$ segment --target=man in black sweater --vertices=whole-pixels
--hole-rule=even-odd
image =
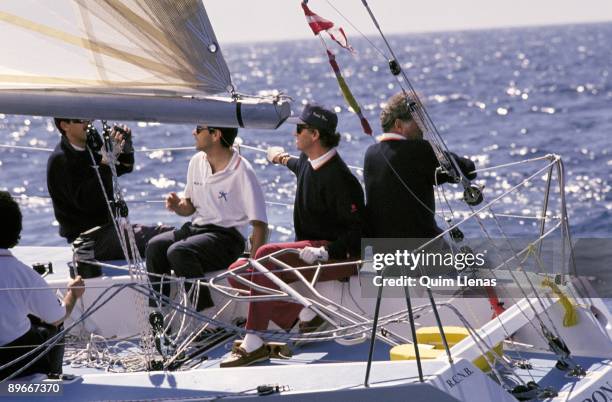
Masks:
[[[449,182],[452,178],[435,170],[440,166],[430,142],[423,139],[423,134],[411,115],[406,97],[403,93],[398,93],[389,99],[381,114],[381,125],[384,133],[377,138],[378,142],[367,149],[364,164],[364,177],[367,203],[366,208],[369,237],[378,238],[416,238],[421,239],[437,237],[442,232],[435,220],[435,208],[434,185]],[[476,173],[471,173],[476,167],[471,160],[452,154],[464,174],[470,179],[476,178]]]
[[[300,248],[299,258],[294,254],[286,254],[278,258],[291,266],[298,267],[326,261],[335,262],[360,258],[360,246],[363,223],[362,213],[364,206],[363,190],[336,150],[341,136],[336,132],[337,118],[336,113],[315,105],[306,105],[300,117],[291,119],[287,122],[296,124],[296,146],[302,153],[299,158],[292,158],[279,147],[273,147],[268,150],[268,161],[286,166],[297,176],[297,188],[294,205],[295,242],[271,244],[261,246],[255,255],[256,259],[287,248]],[[302,333],[316,330],[324,321],[310,309],[302,309],[302,305],[288,302],[271,301],[250,303],[246,330],[261,331],[267,330],[270,320],[285,329],[290,329],[299,316],[299,326]],[[230,358],[221,363],[221,367],[231,367],[249,365],[269,358],[268,350],[262,339],[249,332],[240,346]],[[319,281],[345,278],[357,272],[355,265],[322,269]],[[266,287],[276,288],[275,284],[263,275],[247,275],[249,280]],[[275,272],[275,274],[288,283],[296,280],[296,276],[290,272]],[[302,274],[308,279],[312,278],[313,270],[301,270]],[[245,288],[235,280],[229,280],[233,287]],[[229,268],[232,269],[244,264],[240,259]],[[278,266],[267,266],[274,271]]]
[[[437,170],[440,165],[430,143],[423,139],[423,134],[412,117],[405,94],[399,93],[390,98],[381,113],[380,120],[384,134],[378,137],[378,142],[370,146],[366,152],[364,164],[364,177],[367,203],[366,208],[366,219],[368,223],[367,236],[373,238],[392,238],[415,239],[413,246],[419,245],[423,240],[435,238],[443,232],[438,226],[435,219],[434,185],[453,181],[452,177]],[[463,174],[472,181],[476,177],[474,162],[451,153]],[[504,309],[495,295],[495,288],[486,288],[488,298],[495,315],[500,314]],[[426,248],[431,253],[447,252],[449,245],[442,239]],[[437,267],[439,275],[448,273],[447,267]],[[386,247],[379,243],[378,247]]]
[[[87,146],[86,128],[90,121],[65,118],[55,118],[55,124],[61,135],[61,140],[47,161],[47,184],[49,193],[52,199],[55,216],[59,224],[59,234],[70,243],[74,242],[81,234],[97,227],[101,227],[90,235],[94,242],[94,257],[99,260],[123,259],[124,255],[120,245],[104,194],[111,202],[113,199],[112,174],[105,155],[92,151],[104,187],[103,191]],[[117,160],[116,170],[118,177],[133,170],[134,156],[130,133],[127,127],[122,128],[128,135],[123,135],[117,130],[113,130]],[[172,229],[166,226],[154,226],[132,225],[140,254],[144,256],[144,250],[149,239],[159,233]]]

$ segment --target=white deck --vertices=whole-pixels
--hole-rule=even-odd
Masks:
[[[282,396],[286,400],[312,401],[368,400],[403,401],[408,394],[411,401],[445,401],[460,400],[472,402],[513,401],[513,397],[469,362],[481,354],[473,339],[467,338],[452,348],[454,365],[449,365],[445,355],[437,359],[423,361],[423,369],[429,385],[419,383],[415,361],[388,361],[389,346],[381,342],[376,343],[371,381],[373,388],[368,389],[363,386],[367,356],[367,343],[353,346],[342,346],[334,342],[312,343],[294,349],[294,357],[288,360],[274,360],[247,368],[219,369],[219,362],[227,355],[232,338],[210,352],[197,369],[169,372],[101,373],[98,369],[64,367],[64,372],[79,375],[74,382],[65,385],[62,401],[113,400],[195,399],[212,400],[221,396],[226,401],[254,395],[253,389],[262,384],[278,384],[289,389],[271,398]],[[534,302],[535,311],[531,310],[526,299],[512,306],[499,319],[490,320],[489,305],[477,299],[456,299],[453,304],[473,322],[479,322],[478,317],[486,317],[479,331],[480,336],[490,345],[504,340],[506,332],[514,333],[513,340],[541,347],[546,346],[529,326],[535,315],[544,317],[545,311],[554,318],[564,340],[589,374],[584,378],[570,379],[554,367],[557,358],[551,354],[523,353],[519,358],[530,358],[534,363],[534,370],[518,374],[526,381],[535,380],[543,386],[552,386],[561,393],[554,401],[582,401],[608,382],[612,383],[612,327],[609,314],[601,300],[589,300],[601,312],[595,318],[590,307],[578,307],[579,325],[567,328],[562,325],[563,309],[553,300],[542,305]],[[140,333],[134,300],[145,297],[128,289],[117,295],[80,328],[106,336],[133,335]],[[68,247],[19,247],[14,250],[15,256],[27,264],[52,262],[54,273],[46,277],[50,285],[60,288],[69,280],[67,263],[73,255]],[[130,280],[123,270],[103,268],[103,276],[86,280],[87,289],[83,304],[73,313],[76,318],[109,284],[126,282]],[[357,308],[353,299],[345,296],[346,287],[359,290],[359,277],[353,277],[349,283],[329,282],[321,284],[321,292],[350,308]],[[384,301],[381,315],[405,307],[404,301],[399,298]],[[440,309],[443,323],[450,325],[460,325],[456,315],[447,309]],[[360,310],[372,311],[374,300],[355,293]],[[449,386],[452,377],[466,368],[471,374],[458,386]],[[433,314],[426,314],[417,319],[419,325],[433,325]],[[416,299],[413,305],[424,304],[422,300]],[[402,336],[408,336],[404,323]],[[589,342],[584,341],[584,334],[589,334]]]

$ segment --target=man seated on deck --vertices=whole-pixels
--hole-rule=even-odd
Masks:
[[[296,146],[302,153],[298,159],[292,158],[279,147],[268,149],[269,162],[286,165],[297,177],[297,187],[294,206],[294,221],[296,241],[292,243],[266,244],[255,254],[256,259],[287,248],[301,249],[298,257],[294,254],[282,255],[279,259],[294,267],[307,266],[317,262],[337,262],[359,258],[364,202],[363,190],[336,150],[341,135],[336,132],[337,117],[334,112],[315,105],[306,105],[300,117],[289,119],[288,123],[296,123]],[[316,331],[325,321],[309,309],[302,309],[302,305],[283,301],[250,302],[246,327],[249,331],[266,331],[271,320],[284,329],[290,329],[299,317],[299,326],[301,333]],[[255,334],[249,333],[235,353],[228,359],[221,363],[221,367],[246,366],[269,358],[268,350],[262,339]],[[328,267],[322,270],[319,281],[342,279],[356,273],[356,266],[352,264],[338,267]],[[246,279],[263,286],[277,289],[272,281],[256,272],[243,274]],[[297,280],[296,276],[289,272],[275,273],[287,283]],[[313,270],[302,270],[302,274],[310,280],[313,275]],[[244,285],[230,279],[233,287],[245,289]],[[232,269],[244,264],[243,259],[233,264]],[[267,265],[272,270],[280,268]]]
[[[94,241],[92,257],[98,260],[109,260],[125,258],[104,193],[109,200],[113,200],[112,173],[105,155],[93,151],[94,157],[101,179],[104,184],[103,191],[87,146],[86,128],[90,121],[77,119],[55,118],[55,124],[61,135],[61,140],[49,158],[47,165],[47,187],[52,200],[55,216],[59,224],[59,233],[70,243],[74,242],[81,234],[99,226],[101,228],[89,235]],[[115,144],[114,149],[117,154],[116,172],[118,176],[131,172],[135,163],[130,130],[123,125],[122,130],[126,136],[115,129],[112,134]],[[143,257],[146,245],[149,239],[156,235],[173,228],[164,225],[150,226],[134,224],[132,227],[139,252]]]
[[[160,234],[151,239],[146,251],[146,262],[148,271],[155,290],[160,291],[159,275],[170,274],[172,268],[178,276],[189,278],[202,278],[206,272],[226,269],[244,252],[249,223],[253,226],[251,241],[251,257],[264,244],[267,236],[267,218],[263,193],[252,167],[246,159],[233,150],[232,145],[238,132],[237,128],[218,128],[199,126],[193,131],[198,152],[190,159],[184,196],[180,199],[176,193],[169,194],[166,199],[166,208],[181,216],[194,216],[179,229]],[[196,306],[198,312],[213,306],[209,288],[201,286]],[[165,285],[161,291],[168,297],[170,289]],[[192,286],[186,285],[187,291]]]
[[[14,247],[19,242],[22,225],[22,215],[18,205],[8,192],[0,191],[0,266],[0,339],[0,366],[18,359],[57,334],[58,328],[71,313],[77,299],[84,294],[84,283],[79,275],[70,282],[62,304],[58,300],[55,293],[38,273],[15,258],[8,249]],[[61,374],[64,349],[62,339],[50,350],[43,348],[27,357],[0,370],[0,382],[28,365],[17,377],[36,373],[49,374]],[[35,316],[29,319],[29,315]]]
[[[370,146],[366,151],[364,163],[364,178],[367,204],[366,213],[370,238],[434,238],[443,232],[437,225],[434,217],[435,211],[434,185],[448,182],[453,179],[447,174],[440,174],[436,170],[440,165],[430,143],[423,139],[423,134],[411,115],[408,100],[403,92],[390,97],[381,113],[380,120],[384,134],[377,137],[377,143]],[[471,160],[452,154],[464,174],[470,179],[476,178],[476,173],[471,173],[476,167]]]

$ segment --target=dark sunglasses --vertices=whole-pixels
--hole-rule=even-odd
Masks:
[[[297,124],[296,128],[296,132],[299,134],[304,130],[309,130],[311,129],[310,126],[309,126],[305,124]]]
[[[87,124],[91,121],[84,119],[69,119],[68,121],[69,123],[82,124]]]
[[[196,128],[196,133],[198,134],[203,131],[207,130],[207,131],[211,132],[215,130],[216,130],[216,128],[208,126],[209,127],[205,126],[197,125]]]

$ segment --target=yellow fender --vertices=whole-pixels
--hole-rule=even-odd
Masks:
[[[435,359],[445,354],[442,338],[437,327],[421,327],[416,330],[419,353],[421,359]],[[414,344],[404,344],[393,347],[390,351],[390,360],[416,360],[416,356]],[[493,352],[499,356],[503,356],[503,343],[499,343],[494,347],[492,351],[487,352],[485,357],[483,354],[474,360],[473,364],[484,372],[488,372],[491,368],[489,362],[494,360]],[[469,335],[468,331],[465,327],[451,326],[443,327],[449,347],[451,348]]]

